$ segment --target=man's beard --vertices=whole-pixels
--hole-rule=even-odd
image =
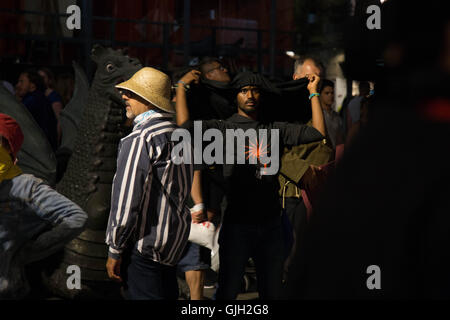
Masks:
[[[127,110],[126,111],[126,117],[129,119],[134,119],[135,117],[135,116],[131,109]]]
[[[244,104],[242,105],[237,107],[241,110],[246,114],[249,115],[251,115],[258,111],[258,105],[255,105],[251,107]]]

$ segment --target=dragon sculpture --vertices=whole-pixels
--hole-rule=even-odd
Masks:
[[[118,83],[127,80],[142,67],[140,61],[126,55],[121,51],[94,45],[91,57],[98,67],[90,88],[86,77],[78,65],[74,64],[76,85],[73,97],[61,114],[62,141],[55,157],[42,132],[24,106],[16,101],[12,95],[0,88],[0,112],[8,114],[16,119],[24,131],[25,139],[23,147],[18,156],[22,170],[45,180],[51,185],[56,185],[57,191],[69,198],[86,211],[89,217],[85,231],[67,245],[64,251],[46,260],[46,267],[42,274],[43,284],[55,294],[69,299],[88,298],[104,299],[119,296],[119,287],[110,281],[106,273],[105,267],[108,251],[105,242],[105,233],[109,212],[112,181],[116,170],[116,159],[119,140],[127,133],[124,114],[124,103],[114,86]],[[66,284],[69,275],[67,271],[70,265],[79,266],[81,273],[81,289],[70,290]]]

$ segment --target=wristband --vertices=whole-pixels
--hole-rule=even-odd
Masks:
[[[320,96],[320,94],[318,93],[311,93],[309,96],[310,101],[312,98],[312,97],[316,96]]]
[[[186,91],[188,91],[188,87],[187,89],[184,85],[178,86],[180,85],[176,84],[171,88],[175,89],[180,87],[184,89]]]
[[[194,207],[193,206],[190,210],[191,213],[200,211],[205,209],[205,205],[202,203],[198,203],[200,204],[196,204]]]
[[[184,81],[180,80],[176,83],[179,84],[179,83],[182,84],[186,91],[190,88],[189,84],[186,84]]]

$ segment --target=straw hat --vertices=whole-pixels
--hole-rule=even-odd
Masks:
[[[171,89],[171,82],[169,77],[164,73],[156,69],[149,67],[144,67],[137,72],[128,80],[117,85],[116,88],[128,90],[136,94],[158,108],[170,113],[174,113],[175,111],[170,101]]]

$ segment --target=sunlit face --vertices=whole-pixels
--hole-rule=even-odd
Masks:
[[[205,75],[204,75],[206,79],[211,80],[228,83],[231,80],[227,69],[219,63],[217,62],[211,62],[213,63],[207,65],[207,67],[205,71]]]
[[[149,103],[134,93],[130,91],[126,90],[121,90],[122,99],[125,101],[126,107],[126,114],[127,118],[132,119],[136,117],[140,114],[145,112],[149,110]]]
[[[293,79],[296,80],[302,78],[303,78],[308,74],[316,74],[320,76],[321,76],[321,69],[317,67],[313,60],[308,59],[304,61],[303,65],[299,66],[293,76]]]
[[[22,73],[19,77],[18,81],[15,88],[16,92],[16,94],[20,97],[24,97],[26,94],[35,90],[35,85],[31,82],[30,81],[26,73]]]
[[[258,87],[254,86],[245,86],[243,87],[242,87],[237,95],[237,100],[238,108],[244,112],[244,113],[249,114],[254,113],[257,109],[259,105],[260,101],[260,91]]]
[[[334,88],[329,86],[324,87],[324,88],[320,94],[320,96],[322,104],[327,105],[325,106],[330,106],[333,104],[334,100]]]

